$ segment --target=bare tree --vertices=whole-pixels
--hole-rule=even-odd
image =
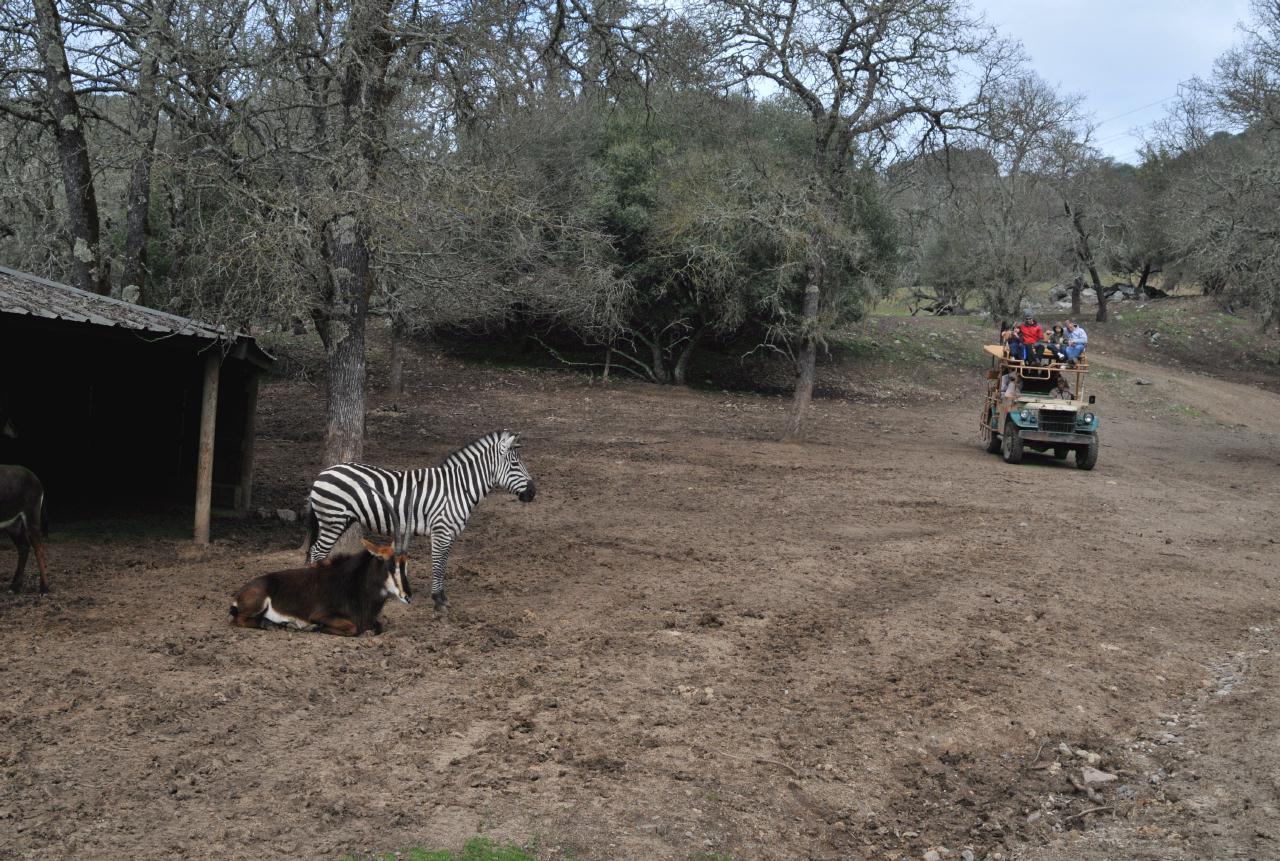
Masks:
[[[0,109],[14,118],[39,123],[49,130],[55,141],[64,194],[70,266],[74,285],[91,292],[106,293],[109,289],[109,279],[100,242],[99,212],[85,125],[73,72],[67,58],[66,41],[62,19],[55,0],[33,0],[30,15],[17,3],[5,2],[3,9],[6,54],[4,77],[7,98],[0,98]]]
[[[839,209],[850,192],[849,176],[904,137],[912,124],[943,128],[957,116],[962,59],[973,60],[980,71],[974,87],[981,93],[1007,57],[988,30],[954,0],[708,0],[708,15],[725,38],[729,54],[745,77],[764,80],[801,100],[813,124],[811,196],[824,209]],[[788,432],[791,437],[801,433],[813,393],[817,350],[823,338],[824,316],[832,291],[820,241],[815,241],[808,265],[797,329],[797,377]]]
[[[1154,129],[1147,153],[1147,164],[1162,175],[1161,207],[1175,276],[1200,282],[1206,294],[1261,310],[1265,326],[1280,323],[1280,212],[1274,204],[1280,180],[1280,4],[1272,0],[1254,0],[1251,19],[1242,28],[1242,41],[1218,59],[1212,77],[1186,83],[1169,116]]]

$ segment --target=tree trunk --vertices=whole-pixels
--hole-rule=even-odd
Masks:
[[[1088,232],[1085,227],[1083,211],[1078,207],[1073,207],[1068,201],[1063,200],[1064,209],[1070,219],[1076,235],[1075,250],[1078,261],[1084,265],[1089,275],[1098,300],[1098,305],[1095,319],[1099,322],[1106,322],[1108,317],[1105,289],[1102,285],[1090,247]]]
[[[1090,275],[1092,285],[1097,297],[1097,311],[1094,319],[1099,322],[1107,322],[1108,316],[1107,299],[1105,293],[1105,289],[1101,282],[1100,278],[1095,266],[1090,262],[1087,268]]]
[[[1149,261],[1144,261],[1137,287],[1137,295],[1141,297],[1145,296],[1147,292],[1147,287],[1149,278],[1152,273],[1153,264]]]
[[[393,316],[391,322],[390,349],[389,389],[393,398],[402,394],[404,390],[403,369],[403,341],[405,333],[397,318]]]
[[[47,100],[65,189],[70,235],[73,279],[77,288],[105,295],[110,287],[101,257],[98,208],[82,118],[74,90],[64,46],[60,19],[55,0],[33,0],[36,23],[36,40],[47,85]]]
[[[126,230],[121,281],[121,293],[131,286],[138,288],[138,302],[146,304],[147,255],[150,236],[150,218],[151,178],[159,121],[160,110],[157,88],[159,65],[155,50],[157,23],[156,17],[162,13],[156,8],[151,9],[147,36],[142,47],[146,55],[142,58],[138,89],[139,108],[135,128],[139,149],[132,168],[127,199]]]
[[[706,331],[705,324],[697,329],[686,344],[675,364],[673,372],[673,378],[676,385],[687,386],[687,370],[690,359]]]
[[[1073,318],[1078,318],[1081,312],[1083,281],[1081,277],[1077,276],[1073,279],[1071,290],[1071,311]]]
[[[328,297],[319,326],[327,357],[327,423],[324,456],[327,465],[359,458],[363,450],[366,370],[365,331],[372,276],[365,210],[370,193],[376,187],[380,165],[387,143],[386,110],[394,94],[386,76],[395,47],[389,22],[392,0],[365,1],[353,5],[344,39],[341,99],[344,126],[340,145],[331,156],[329,205],[336,214],[323,223],[322,248],[328,279]]]
[[[800,347],[797,364],[797,377],[793,398],[792,411],[786,431],[786,439],[797,439],[801,436],[810,407],[816,376],[816,357],[820,289],[816,276],[812,275],[806,287],[802,312],[802,329]]]
[[[660,334],[656,334],[652,340],[642,335],[637,336],[650,348],[652,359],[650,373],[654,381],[664,384],[670,381],[670,375],[667,368],[666,358],[662,347]]]
[[[329,465],[357,459],[362,455],[364,428],[365,396],[365,326],[367,314],[366,280],[369,273],[369,254],[363,228],[354,214],[346,214],[334,220],[326,227],[325,248],[332,293],[325,320],[328,388],[327,399],[327,421],[324,463]]]

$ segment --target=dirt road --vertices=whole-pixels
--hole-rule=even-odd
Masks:
[[[420,386],[394,411],[372,413],[367,459],[393,466],[426,463],[481,432],[505,425],[521,430],[540,494],[530,507],[496,495],[482,505],[449,564],[450,619],[440,620],[425,605],[389,608],[386,634],[357,640],[235,629],[224,621],[228,594],[251,575],[297,561],[300,530],[265,523],[218,521],[212,549],[196,554],[179,539],[181,523],[70,523],[49,541],[55,594],[0,597],[0,856],[324,858],[420,845],[455,845],[476,832],[536,844],[543,859],[918,858],[934,847],[985,858],[1276,857],[1276,703],[1277,537],[1280,401],[1147,368],[1155,386],[1137,387],[1123,364],[1097,388],[1106,432],[1098,469],[1089,473],[1037,456],[1014,468],[982,452],[975,433],[979,382],[964,376],[903,407],[884,380],[818,406],[810,442],[775,443],[786,412],[778,399],[632,385],[603,388],[566,374],[480,369],[424,354],[409,371]],[[295,505],[316,470],[322,392],[302,383],[268,385],[260,417],[263,505]],[[1087,761],[1118,779],[1098,786],[1096,801],[1071,786]]]

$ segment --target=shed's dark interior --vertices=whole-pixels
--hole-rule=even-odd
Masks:
[[[164,337],[130,330],[57,320],[0,314],[0,463],[22,463],[40,476],[51,504],[61,511],[99,511],[117,506],[174,503],[191,506],[194,495],[205,351],[219,348],[206,340],[182,336]],[[214,505],[233,506],[239,480],[250,379],[256,369],[241,359],[225,358],[220,375],[214,467]],[[6,421],[16,436],[3,433]]]

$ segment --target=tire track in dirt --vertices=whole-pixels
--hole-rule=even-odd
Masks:
[[[1273,433],[1280,429],[1280,395],[1250,386],[1111,355],[1104,353],[1091,353],[1091,363],[1109,367],[1155,383],[1170,390],[1175,398],[1204,411],[1221,423],[1231,426],[1244,426],[1252,429]]]

